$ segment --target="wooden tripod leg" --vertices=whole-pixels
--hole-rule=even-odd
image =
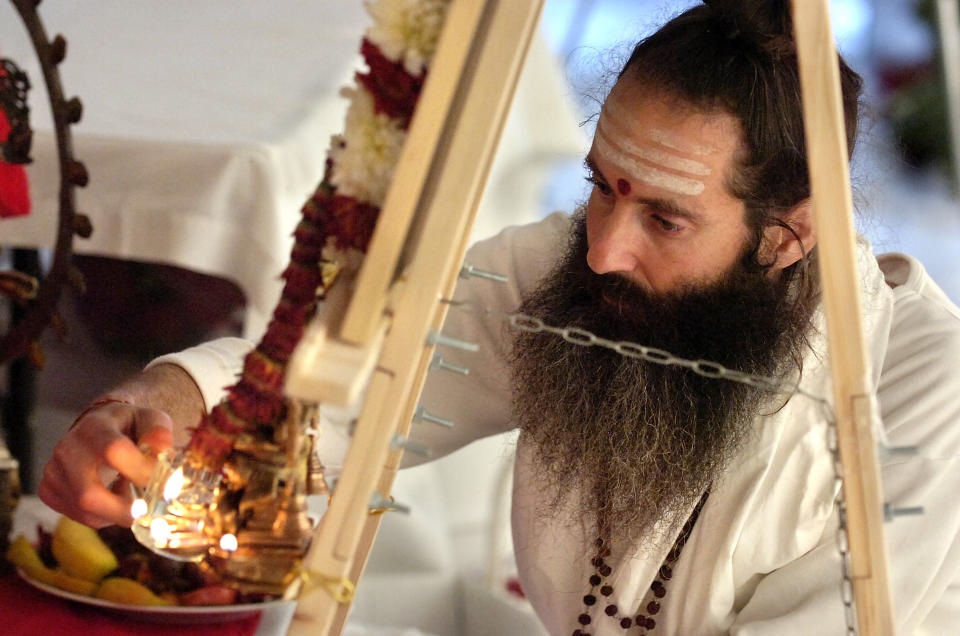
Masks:
[[[351,569],[348,575],[349,580],[356,586],[360,580],[369,558],[384,513],[371,513],[366,520],[357,547]],[[392,490],[402,455],[402,450],[397,450],[391,454],[381,474],[380,480],[376,490],[385,495],[389,494]],[[398,427],[399,434],[405,437],[409,434],[410,423],[417,403],[418,390],[412,395],[413,399],[409,400],[402,413]],[[349,604],[340,604],[335,614],[331,628],[331,634],[341,634],[349,614],[350,608]],[[429,357],[425,356],[421,361],[421,368],[418,373],[419,378],[425,377],[429,363]]]
[[[446,306],[439,301],[452,289],[464,255],[466,243],[523,62],[537,23],[543,0],[454,0],[447,21],[456,13],[455,24],[468,23],[469,10],[482,5],[474,23],[460,26],[477,34],[469,39],[469,58],[460,77],[442,73],[428,78],[425,95],[434,79],[456,86],[456,91],[432,91],[453,102],[432,149],[417,148],[403,157],[430,164],[409,172],[424,175],[424,181],[416,185],[416,206],[402,205],[394,211],[405,218],[390,220],[391,209],[384,206],[340,334],[347,341],[363,347],[384,320],[389,326],[336,491],[303,564],[307,581],[290,628],[293,635],[337,634],[344,624],[352,596],[352,585],[361,574],[380,520],[370,520],[369,506],[372,493],[388,494],[401,454],[390,450],[390,441],[396,433],[405,434],[433,352],[426,335],[441,324]],[[421,101],[411,127],[412,137],[420,111],[427,113],[429,123],[434,114],[430,104]],[[464,39],[448,35],[445,27],[443,40],[462,53]],[[296,393],[292,397],[323,402],[323,396]],[[286,386],[311,386],[292,377]],[[307,369],[292,368],[292,374],[307,373]],[[393,283],[383,288],[384,274]]]
[[[894,628],[884,536],[880,474],[873,429],[874,396],[869,376],[858,283],[852,199],[838,61],[830,21],[829,0],[794,0],[792,5],[801,80],[811,193],[816,225],[824,311],[826,317],[828,346],[832,370],[837,437],[844,478],[843,482],[852,579],[859,629],[862,634],[892,636]]]

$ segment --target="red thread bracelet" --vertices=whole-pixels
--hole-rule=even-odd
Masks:
[[[110,397],[103,397],[95,400],[86,407],[75,419],[68,429],[68,431],[73,429],[79,422],[82,419],[91,412],[102,406],[113,403],[133,405],[133,403],[125,399]]]

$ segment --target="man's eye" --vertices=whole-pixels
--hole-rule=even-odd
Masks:
[[[609,185],[604,182],[593,176],[585,177],[587,182],[591,183],[604,196],[609,196],[613,194],[613,190]]]
[[[665,231],[670,233],[674,233],[678,232],[684,228],[658,215],[653,215],[653,219],[659,223],[660,227]]]

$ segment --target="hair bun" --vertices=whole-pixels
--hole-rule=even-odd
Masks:
[[[792,38],[792,19],[788,0],[702,0],[713,11],[722,23],[725,36],[732,39],[745,34],[754,37],[771,37],[784,36]]]

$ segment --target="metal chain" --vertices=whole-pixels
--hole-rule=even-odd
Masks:
[[[827,399],[800,388],[799,379],[791,385],[785,385],[774,379],[729,369],[718,363],[700,359],[694,360],[678,357],[664,350],[627,341],[611,341],[579,327],[558,327],[546,324],[542,319],[522,313],[509,313],[478,306],[468,302],[448,301],[450,305],[466,310],[499,317],[508,323],[511,328],[528,333],[549,333],[560,337],[569,343],[580,346],[599,346],[612,350],[625,357],[644,360],[655,364],[684,367],[706,378],[729,380],[777,394],[801,395],[813,401],[823,409],[830,433],[828,447],[832,457],[838,491],[835,501],[838,517],[837,548],[841,563],[841,599],[844,609],[847,635],[853,636],[857,635],[855,606],[846,521],[846,504],[842,488],[843,476],[836,435],[836,423],[832,407]]]
[[[773,379],[726,368],[718,363],[702,359],[692,360],[676,356],[664,350],[628,341],[614,341],[600,337],[586,330],[575,327],[557,327],[549,325],[539,318],[521,313],[507,313],[484,309],[485,314],[499,314],[512,328],[529,333],[538,333],[547,332],[558,336],[570,343],[581,346],[600,346],[614,351],[624,357],[643,360],[660,365],[684,367],[706,378],[727,380],[751,386],[768,392],[786,394],[798,394],[829,407],[827,400],[800,388],[798,383],[786,386]]]
[[[836,540],[836,545],[841,564],[841,573],[840,590],[848,636],[857,636],[855,601],[850,561],[849,545],[846,518],[846,503],[843,488],[843,475],[837,439],[837,432],[836,423],[832,410],[827,410],[826,414],[830,433],[828,447],[832,457],[837,490],[835,501],[838,518],[838,526]]]

